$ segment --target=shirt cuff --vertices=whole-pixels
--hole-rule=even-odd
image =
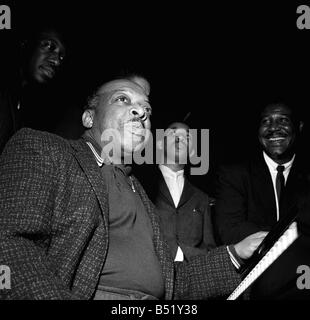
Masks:
[[[231,261],[238,271],[242,265],[244,264],[243,260],[239,257],[236,251],[234,246],[232,245],[230,245],[226,247],[231,260]]]

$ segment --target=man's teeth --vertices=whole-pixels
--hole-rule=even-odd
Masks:
[[[285,138],[283,137],[277,137],[273,138],[270,138],[267,140],[272,141],[276,141],[285,140]]]

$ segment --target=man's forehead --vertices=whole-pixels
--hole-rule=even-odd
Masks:
[[[177,122],[170,124],[168,127],[168,129],[178,130],[181,129],[188,131],[189,129],[189,128],[186,124],[178,122]]]
[[[52,30],[45,30],[47,31],[43,31],[39,34],[38,38],[41,42],[43,40],[47,40],[49,39],[54,40],[64,51],[65,47],[64,42],[61,35],[56,31]]]
[[[261,117],[264,117],[275,114],[285,115],[290,117],[292,115],[292,111],[291,110],[288,106],[284,105],[269,105],[271,106],[267,106],[263,111],[261,115]]]
[[[100,88],[97,93],[101,94],[106,93],[114,91],[122,91],[122,90],[126,91],[126,90],[135,92],[146,96],[146,94],[144,90],[141,86],[134,82],[129,80],[123,79],[117,79],[119,80],[114,80],[107,83],[100,87]]]

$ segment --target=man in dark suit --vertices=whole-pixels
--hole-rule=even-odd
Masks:
[[[175,261],[184,261],[195,255],[204,254],[216,246],[213,235],[213,231],[210,213],[209,200],[208,195],[204,193],[192,184],[184,174],[184,170],[194,150],[193,146],[192,137],[189,128],[185,123],[176,122],[169,125],[165,133],[164,139],[157,141],[157,148],[161,155],[161,162],[152,173],[154,183],[144,183],[145,187],[148,194],[155,205],[156,211],[160,217],[161,227]]]
[[[298,139],[304,124],[288,105],[281,103],[275,103],[265,107],[261,114],[258,132],[258,138],[262,149],[258,155],[242,164],[223,167],[219,170],[216,188],[216,224],[222,243],[236,242],[260,230],[269,231],[281,218],[298,211],[302,205],[302,197],[308,186],[307,176],[296,153]],[[292,249],[288,249],[286,254],[280,257],[276,263],[260,278],[254,286],[252,297],[274,298],[281,295],[285,296],[283,288],[287,280],[294,283],[293,276],[296,276],[296,264],[291,270],[292,277],[287,277],[284,265],[294,260],[288,258]]]
[[[89,100],[82,118],[86,130],[82,140],[69,141],[52,134],[23,128],[9,141],[0,158],[0,264],[9,268],[11,272],[11,289],[0,290],[0,296],[10,299],[192,299],[216,298],[229,293],[239,281],[239,276],[230,259],[226,246],[216,248],[204,255],[194,257],[187,263],[183,263],[174,268],[173,260],[160,230],[158,217],[154,212],[153,206],[138,181],[131,173],[130,162],[134,153],[143,148],[149,137],[151,107],[148,100],[149,88],[148,82],[139,76],[110,81],[101,86]],[[242,242],[233,246],[240,255],[248,257],[253,253]],[[262,234],[251,242],[257,247],[265,235]]]

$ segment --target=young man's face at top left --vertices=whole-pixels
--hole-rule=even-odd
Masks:
[[[54,78],[57,72],[63,61],[65,54],[65,47],[60,37],[56,32],[52,31],[46,31],[41,33],[33,49],[28,65],[28,76],[33,80],[39,83],[45,83]]]

